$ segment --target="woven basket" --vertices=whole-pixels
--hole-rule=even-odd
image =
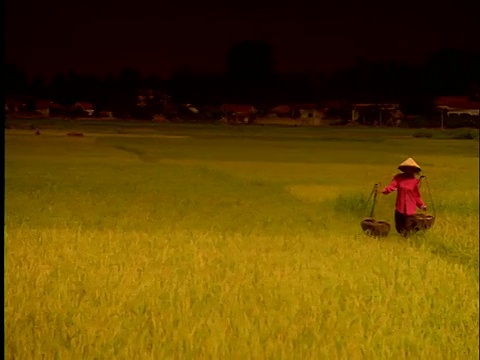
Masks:
[[[434,224],[435,222],[435,217],[431,215],[423,214],[415,214],[407,219],[406,224],[406,228],[411,231],[416,231],[427,230],[431,228]]]
[[[361,225],[363,232],[367,235],[375,237],[385,237],[389,234],[390,228],[391,227],[389,223],[385,221],[378,221],[372,218],[365,218],[365,219],[361,221]]]

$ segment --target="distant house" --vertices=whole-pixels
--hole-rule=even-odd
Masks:
[[[77,102],[74,104],[74,108],[80,109],[84,112],[88,114],[88,116],[92,116],[95,110],[93,104],[88,102]]]
[[[219,106],[203,106],[201,110],[204,115],[207,119],[217,120],[221,120],[222,118],[222,114],[221,107]]]
[[[275,114],[279,116],[287,116],[296,117],[311,118],[315,117],[322,116],[323,112],[321,108],[319,108],[317,104],[309,103],[299,104],[298,102],[293,104],[285,104],[279,105],[271,109],[270,109],[269,113]]]
[[[325,116],[326,112],[325,108],[321,107],[314,103],[291,103],[289,104],[284,104],[278,105],[272,108],[268,111],[268,115],[280,118],[284,118],[283,120],[279,119],[281,123],[285,123],[286,119],[295,120],[294,125],[320,125],[324,123]]]
[[[220,107],[223,117],[230,123],[247,123],[245,124],[251,123],[255,120],[256,116],[257,110],[254,106],[250,105],[236,104],[224,104]]]
[[[314,103],[305,103],[301,104],[293,104],[292,106],[296,112],[297,111],[298,111],[299,117],[305,121],[311,119],[309,122],[316,120],[321,119],[324,117],[324,113],[323,109],[320,109],[318,105]]]
[[[185,103],[187,104],[178,104],[177,109],[177,116],[181,119],[185,121],[197,121],[200,117],[199,113],[199,109],[195,106],[189,103]]]
[[[385,124],[394,125],[398,126],[399,122],[403,116],[400,110],[400,105],[396,103],[355,103],[351,105],[352,109],[352,122],[360,122],[364,125],[380,125]]]
[[[5,111],[8,112],[19,112],[26,111],[27,109],[27,102],[29,102],[25,99],[17,98],[10,98],[5,100]]]
[[[35,111],[41,114],[46,116],[50,115],[50,108],[54,106],[54,102],[50,100],[37,100],[35,103]]]
[[[165,105],[171,102],[172,96],[168,95],[165,91],[161,91],[149,89],[142,89],[138,91],[136,105],[140,107],[145,107],[151,105]]]
[[[325,119],[328,119],[329,122],[332,121],[348,122],[348,119],[352,118],[352,120],[355,116],[352,110],[351,104],[348,100],[344,99],[329,99],[325,99],[319,102],[319,108],[323,111]]]
[[[474,116],[480,116],[480,101],[472,101],[469,96],[443,96],[435,99],[435,106],[439,109],[446,110],[447,115],[454,114],[466,114]]]
[[[442,96],[437,98],[434,103],[437,109],[440,111],[441,125],[442,129],[444,127],[444,123],[451,115],[460,116],[465,116],[470,119],[477,123],[480,118],[480,98],[473,99],[468,96]]]
[[[269,110],[268,113],[273,114],[280,117],[285,116],[293,116],[293,110],[294,110],[291,106],[283,104],[284,105],[279,105]]]

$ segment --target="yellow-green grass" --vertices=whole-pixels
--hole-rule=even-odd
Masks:
[[[150,125],[132,127],[115,125],[74,124],[73,129],[84,131],[85,138],[67,138],[64,125],[49,123],[38,137],[25,130],[6,130],[6,256],[5,284],[6,358],[24,359],[51,358],[68,359],[338,359],[477,359],[478,355],[478,140],[411,139],[407,130],[345,129]],[[389,237],[379,240],[362,235],[359,221],[369,213],[368,195],[377,181],[385,185],[396,172],[396,165],[411,155],[422,165],[431,189],[432,203],[425,182],[422,186],[423,197],[437,218],[433,229],[404,240],[393,229],[394,194],[379,197],[375,216],[393,224]]]

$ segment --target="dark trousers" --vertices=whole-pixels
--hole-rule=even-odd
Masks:
[[[396,231],[403,236],[406,237],[417,231],[415,225],[415,220],[414,222],[415,217],[401,213],[397,211],[395,211],[395,223]]]

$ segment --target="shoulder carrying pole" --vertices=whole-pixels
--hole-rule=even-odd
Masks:
[[[435,208],[433,200],[431,193],[429,184],[427,179],[426,176],[422,175],[420,178],[420,180],[424,180],[427,186],[427,191],[429,195],[430,202],[432,206],[432,211],[434,218],[436,215]]]
[[[373,195],[373,201],[372,208],[370,213],[370,217],[373,218],[374,214],[374,209],[375,209],[377,193],[378,188],[378,184],[375,184],[371,195]]]

